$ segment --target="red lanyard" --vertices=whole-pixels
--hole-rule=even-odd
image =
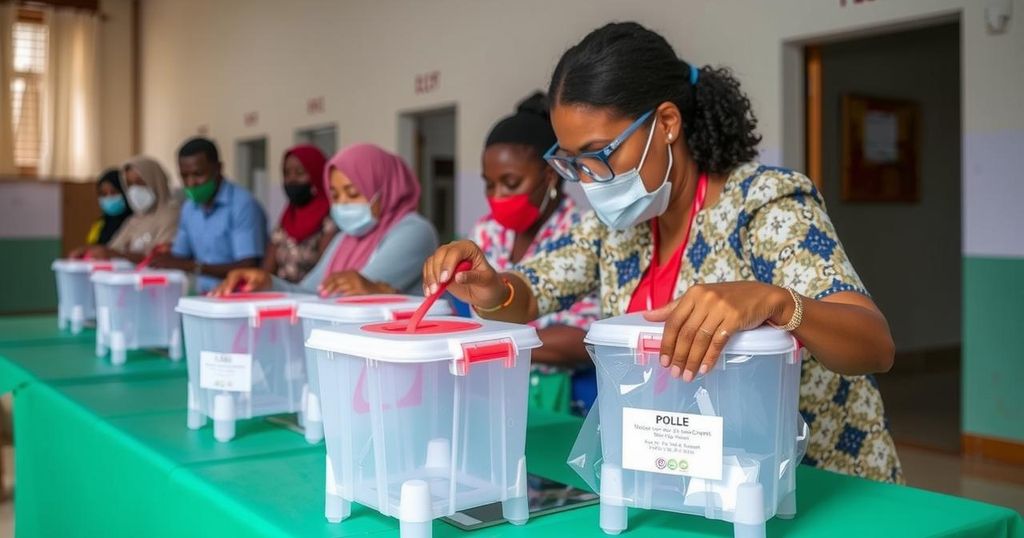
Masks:
[[[706,196],[708,184],[708,180],[707,175],[702,173],[699,178],[694,198],[690,209],[686,231],[679,256],[684,257],[691,232],[693,224],[697,215],[703,208]],[[653,256],[649,271],[649,281],[647,303],[647,310],[653,309],[654,305],[654,289],[659,267],[659,247],[658,224],[656,221],[652,223],[652,235],[654,243]]]

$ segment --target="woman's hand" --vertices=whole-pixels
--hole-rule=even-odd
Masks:
[[[389,293],[395,293],[394,289],[387,284],[370,281],[354,270],[347,270],[331,273],[319,286],[318,291],[321,296],[327,296],[337,294],[349,296]]]
[[[247,292],[263,291],[271,289],[272,281],[270,273],[257,268],[232,269],[217,287],[208,294],[211,296],[227,296],[236,291]]]
[[[112,258],[112,251],[103,245],[92,245],[85,248],[85,252],[81,255],[90,259],[103,260],[107,260]]]
[[[495,270],[486,260],[482,251],[475,243],[465,240],[459,240],[440,247],[424,264],[423,273],[424,295],[430,295],[437,291],[440,285],[454,279],[446,289],[459,299],[479,308],[490,309],[502,304],[507,300],[509,295],[508,288]],[[455,267],[463,260],[469,261],[472,265],[471,269],[454,274]]]
[[[649,321],[665,322],[661,346],[661,366],[671,368],[671,375],[689,382],[697,375],[703,375],[712,369],[731,336],[737,332],[756,328],[768,321],[778,324],[786,324],[788,320],[777,320],[791,296],[783,288],[758,282],[732,282],[696,285],[688,289],[682,297],[664,307],[645,313],[644,317]]]

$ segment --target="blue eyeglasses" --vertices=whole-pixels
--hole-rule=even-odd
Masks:
[[[609,162],[609,158],[621,145],[631,135],[653,114],[654,110],[651,110],[641,116],[636,120],[608,145],[599,151],[583,153],[575,157],[555,155],[559,144],[554,145],[544,154],[544,158],[565,180],[578,183],[581,179],[580,173],[584,174],[596,182],[608,182],[615,178],[615,174]]]

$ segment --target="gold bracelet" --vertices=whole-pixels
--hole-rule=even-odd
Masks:
[[[787,287],[786,290],[790,293],[794,303],[794,312],[789,322],[785,325],[777,325],[770,322],[767,324],[774,328],[789,332],[796,330],[802,324],[803,308],[803,304],[801,296],[792,288]]]
[[[503,283],[509,290],[509,297],[501,304],[495,307],[488,308],[484,308],[473,305],[473,309],[480,313],[491,313],[496,312],[509,306],[513,301],[515,297],[515,289],[512,283],[507,278],[503,278]]]

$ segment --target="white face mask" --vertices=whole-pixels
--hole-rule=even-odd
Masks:
[[[145,213],[152,207],[156,200],[156,196],[152,189],[139,185],[132,185],[127,189],[126,196],[129,203],[134,211],[140,213]]]
[[[349,235],[357,237],[362,237],[374,229],[378,223],[378,219],[372,215],[371,203],[354,203],[340,204],[336,203],[331,206],[330,213],[332,218],[342,232]]]
[[[651,193],[647,191],[639,171],[643,165],[650,147],[656,124],[656,119],[653,123],[640,161],[637,167],[616,176],[613,180],[604,183],[594,182],[585,182],[581,184],[584,193],[601,221],[613,229],[623,230],[663,214],[670,200],[671,184],[668,180],[673,164],[672,146],[668,146],[668,166],[661,185]]]

